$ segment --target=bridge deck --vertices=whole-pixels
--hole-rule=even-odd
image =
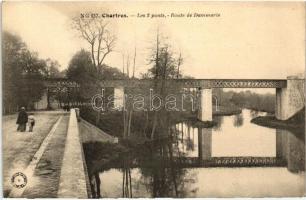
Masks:
[[[165,79],[164,83],[166,87],[185,88],[200,88],[198,87],[205,88],[282,88],[286,87],[287,81],[284,79]],[[123,79],[121,80],[106,80],[100,81],[100,86],[103,87],[148,87],[146,88],[152,87],[157,84],[161,84],[161,80],[157,81],[152,79]],[[60,86],[69,87],[79,87],[80,85],[73,81],[66,79],[57,79],[51,80],[45,80],[45,85],[48,87],[62,87]]]

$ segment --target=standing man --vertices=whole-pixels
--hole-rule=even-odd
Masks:
[[[21,107],[21,111],[19,112],[16,124],[18,124],[17,131],[24,132],[26,129],[26,124],[28,121],[28,116],[25,110],[25,107]]]

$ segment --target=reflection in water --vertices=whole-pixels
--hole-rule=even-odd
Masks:
[[[243,118],[242,114],[238,114],[236,115],[235,115],[233,119],[233,123],[235,127],[239,127],[243,125]]]
[[[241,117],[233,116],[223,117],[222,130],[220,131],[213,131],[212,136],[212,156],[217,157],[225,157],[242,156],[265,157],[274,157],[276,153],[276,143],[275,141],[276,133],[275,129],[268,128],[259,126],[250,122],[252,118],[250,116],[250,110],[242,110]],[[238,128],[233,122],[238,118],[243,118],[244,123],[243,123]]]
[[[207,160],[211,158],[212,154],[212,129],[204,128],[199,128],[198,131],[198,156],[200,160]]]
[[[179,136],[178,145],[181,151],[185,153],[186,156],[191,157],[198,157],[199,153],[199,148],[202,148],[198,144],[199,138],[203,136],[198,134],[201,132],[210,132],[210,138],[211,142],[210,147],[212,148],[211,153],[213,157],[233,157],[242,156],[265,157],[275,157],[276,153],[276,130],[274,129],[259,126],[255,124],[250,123],[251,119],[249,114],[249,110],[243,110],[242,115],[234,116],[218,117],[220,124],[220,129],[209,129],[194,127],[190,127],[193,131],[194,134],[191,138],[194,143],[194,150],[191,150],[186,147],[186,139],[189,138],[187,130],[189,126],[188,123],[181,123],[176,125],[175,127]],[[236,127],[234,121],[239,121],[240,126]],[[242,120],[246,123],[241,123]]]
[[[98,178],[102,183],[96,180],[96,197],[100,197],[100,188],[103,197],[215,197],[217,193],[222,196],[246,196],[251,195],[255,197],[284,195],[291,196],[299,196],[304,194],[304,168],[305,158],[304,137],[298,137],[289,131],[267,128],[250,123],[255,113],[244,109],[241,115],[220,117],[218,119],[219,128],[207,128],[193,127],[188,123],[180,123],[171,127],[164,127],[173,140],[160,140],[138,149],[133,156],[123,156],[120,169],[116,169],[100,172]],[[257,112],[255,116],[266,114]],[[248,166],[248,168],[236,168],[242,166]]]
[[[96,171],[91,178],[91,184],[90,182],[92,194],[94,198],[101,198],[100,188],[101,186],[101,181],[99,175],[98,171],[97,173]]]
[[[146,191],[150,191],[151,197],[181,197],[185,196],[186,190],[190,187],[186,187],[192,179],[186,175],[187,169],[177,167],[177,162],[176,158],[181,156],[181,153],[175,144],[173,146],[173,142],[165,141],[154,144],[151,145],[153,151],[149,153],[145,152],[138,153],[139,164],[141,175],[140,179],[144,180],[142,184],[146,187]],[[152,167],[145,167],[149,165]]]
[[[214,117],[213,120],[216,124],[215,125],[213,128],[213,130],[217,130],[220,131],[222,126],[221,126],[223,122],[223,117],[221,116],[216,116],[218,117]]]
[[[128,198],[132,198],[133,197],[132,192],[132,180],[131,176],[130,161],[131,161],[128,156],[129,155],[125,155],[123,158],[122,178],[122,197]]]
[[[253,110],[250,111],[251,118],[255,118],[259,116],[260,112],[259,114],[259,111]]]
[[[295,173],[306,170],[305,169],[305,147],[304,138],[298,138],[297,136],[286,130],[283,130],[277,129],[277,135],[276,139],[277,145],[277,157],[278,157],[287,161],[287,169],[292,172]]]

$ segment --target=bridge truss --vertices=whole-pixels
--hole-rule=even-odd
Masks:
[[[166,80],[165,79],[163,84],[167,87],[186,88],[282,88],[286,87],[286,80],[254,79],[170,79]],[[162,80],[158,81],[159,80],[150,80],[146,79],[138,80],[132,80],[104,80],[100,82],[100,87],[153,87],[154,85],[161,84]]]
[[[277,79],[279,80],[273,79],[168,79],[164,80],[163,79],[165,87],[166,86],[182,88],[285,88],[288,81],[281,79]],[[103,87],[152,87],[155,85],[161,84],[163,80],[141,79],[124,79],[120,80],[106,80],[100,81],[100,86]],[[46,87],[51,88],[77,88],[81,86],[77,82],[66,79],[51,79],[45,81]]]

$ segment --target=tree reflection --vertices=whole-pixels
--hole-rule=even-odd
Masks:
[[[184,156],[179,147],[179,143],[184,144],[185,141],[187,149],[194,149],[194,136],[191,140],[192,135],[191,128],[180,123],[177,127],[172,127],[172,124],[168,120],[164,120],[162,115],[158,122],[163,122],[156,125],[158,127],[162,127],[162,129],[158,129],[156,136],[163,136],[168,135],[167,139],[163,137],[159,137],[155,140],[148,143],[138,153],[137,157],[139,164],[143,182],[143,184],[153,197],[185,197],[189,193],[190,183],[194,182],[193,177],[188,174],[187,169],[179,167],[181,160]],[[183,143],[178,141],[183,139]],[[184,130],[185,131],[185,137],[184,138]]]
[[[237,114],[239,115],[235,115],[233,119],[233,123],[235,127],[239,127],[243,125],[243,119],[244,121],[242,114]]]
[[[130,160],[128,156],[124,159],[123,160],[123,167],[122,172],[123,176],[122,183],[122,197],[128,198],[132,198],[133,197],[132,192],[132,182],[131,173],[130,164],[131,158]]]
[[[213,130],[221,130],[221,126],[223,123],[223,117],[221,116],[217,116],[213,118],[213,121],[216,122],[213,128]]]
[[[194,141],[190,138],[188,137],[186,140],[186,150],[189,151],[194,151]]]
[[[91,187],[92,197],[95,198],[101,198],[101,194],[100,190],[101,182],[99,175],[99,172],[98,171],[94,173],[91,177],[90,185]]]
[[[151,162],[151,167],[142,167],[141,171],[146,189],[151,193],[152,197],[185,197],[189,192],[190,183],[194,182],[193,177],[189,176],[186,169],[178,167],[178,163],[181,155],[178,148],[173,148],[173,144],[172,141],[166,141],[161,143],[151,145],[151,153],[144,162]],[[143,163],[139,166],[145,166],[149,163]],[[176,154],[179,157],[175,157]]]

